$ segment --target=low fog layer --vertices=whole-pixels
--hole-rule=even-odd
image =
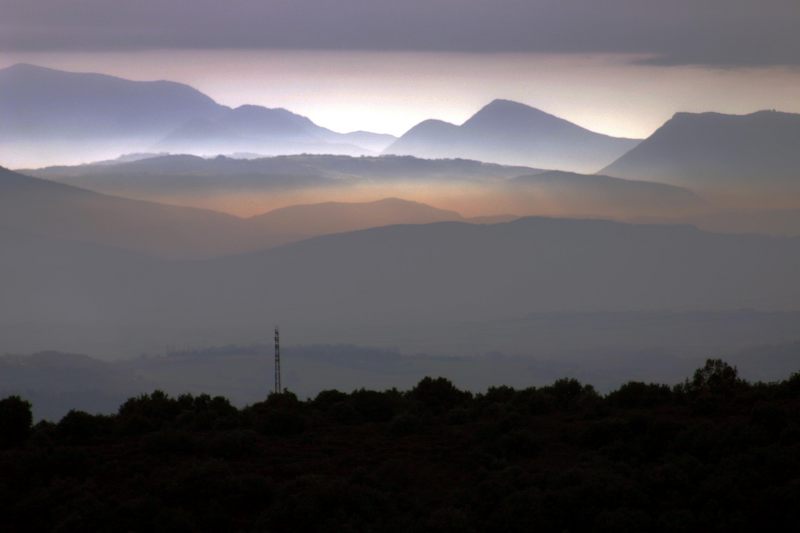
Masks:
[[[800,286],[799,116],[765,111],[748,116],[679,114],[643,142],[599,135],[530,107],[506,101],[493,101],[461,126],[427,121],[400,139],[365,132],[333,133],[290,111],[249,106],[229,109],[187,86],[165,82],[138,83],[104,76],[64,73],[22,65],[0,72],[0,108],[10,118],[0,126],[3,162],[23,161],[36,151],[61,162],[108,158],[94,163],[13,172],[0,168],[0,279],[4,279],[0,311],[0,353],[58,352],[0,360],[8,379],[0,389],[27,394],[55,414],[61,404],[107,411],[124,397],[154,388],[225,394],[244,404],[263,397],[269,372],[268,342],[273,324],[280,324],[290,339],[285,379],[298,393],[311,395],[325,388],[408,387],[427,374],[442,374],[475,391],[493,384],[538,385],[569,374],[609,388],[631,378],[673,382],[711,356],[737,357],[752,379],[782,377],[795,365]],[[322,154],[267,156],[280,152],[326,152]],[[176,351],[168,357],[136,358]],[[387,154],[398,152],[442,159]]]
[[[371,201],[388,197],[399,197],[453,210],[468,216],[493,216],[498,214],[614,217],[695,213],[708,208],[704,199],[684,188],[641,181],[484,163],[472,160],[450,159],[428,160],[405,156],[359,157],[312,155],[267,158],[237,159],[222,156],[206,159],[185,154],[99,164],[20,171],[36,176],[109,194],[160,202],[219,210],[247,216],[299,203]]]
[[[109,355],[185,343],[223,344],[262,340],[265,324],[280,323],[298,332],[298,342],[321,341],[340,330],[353,332],[353,341],[371,331],[463,322],[481,322],[519,318],[534,312],[755,309],[765,311],[796,311],[800,270],[800,241],[796,239],[710,234],[688,226],[631,225],[605,221],[527,218],[508,223],[487,225],[458,222],[389,226],[316,238],[255,253],[201,261],[166,261],[113,247],[7,228],[1,233],[6,252],[0,263],[0,274],[8,283],[0,309],[5,349],[17,352],[54,348],[96,352],[100,338]],[[435,342],[418,346],[420,351],[437,351]]]
[[[387,199],[366,203],[329,203],[284,208],[246,219],[207,210],[167,205],[110,196],[22,175],[0,169],[0,228],[15,229],[27,234],[69,239],[82,243],[92,243],[164,258],[179,259],[205,258],[233,253],[261,250],[312,236],[399,223],[424,223],[463,219],[458,213],[398,199]]]

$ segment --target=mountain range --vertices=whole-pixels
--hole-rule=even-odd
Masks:
[[[407,156],[357,157],[326,155],[296,155],[242,159],[221,156],[206,158],[190,155],[156,155],[150,157],[140,156],[135,160],[106,161],[101,164],[47,167],[40,169],[21,169],[22,173],[103,192],[141,197],[157,197],[165,195],[211,192],[295,189],[359,182],[475,182],[496,181],[521,175],[538,173],[542,170],[527,167],[498,165],[466,160],[425,160]]]
[[[547,214],[575,214],[603,216],[614,218],[635,211],[652,213],[669,213],[673,215],[696,212],[707,208],[705,201],[689,189],[659,183],[627,179],[627,180],[601,175],[590,175],[559,171],[549,171],[512,178],[508,184],[511,195],[520,201],[515,212]]]
[[[4,146],[0,159],[5,165],[24,166],[30,161],[69,163],[102,159],[128,152],[147,151],[209,155],[240,153],[267,155],[310,153],[357,155],[381,153],[411,155],[429,158],[466,158],[498,163],[585,172],[593,172],[610,163],[637,144],[637,140],[615,138],[593,132],[529,106],[505,100],[494,100],[460,126],[432,120],[419,124],[398,139],[390,135],[359,131],[339,133],[320,126],[305,117],[284,109],[247,105],[231,108],[220,104],[188,85],[166,81],[132,81],[101,74],[67,72],[25,64],[19,64],[0,70],[0,138]]]
[[[604,174],[626,178],[650,180],[684,186],[699,191],[745,196],[750,199],[770,195],[775,199],[792,193],[795,202],[800,191],[800,115],[773,111],[761,111],[746,115],[727,115],[716,113],[678,113],[654,133],[616,161],[602,170]]]
[[[105,158],[110,155],[134,151],[189,151],[195,153],[257,152],[264,154],[315,152],[357,154],[376,153],[395,139],[391,136],[360,132],[341,134],[316,125],[309,119],[286,110],[249,105],[232,108],[218,104],[211,98],[187,85],[166,81],[133,81],[100,74],[67,72],[25,64],[19,64],[0,70],[0,140],[3,146],[0,161],[17,166],[46,157],[55,162],[73,162]]]
[[[315,155],[284,156],[244,160],[222,157],[207,159],[186,155],[172,155],[77,166],[22,170],[24,173],[109,194],[220,210],[221,198],[232,198],[228,203],[239,209],[244,205],[255,206],[277,202],[284,205],[296,203],[296,197],[345,198],[368,194],[371,198],[401,194],[417,201],[439,203],[466,196],[486,215],[503,213],[598,216],[670,215],[703,209],[704,201],[690,191],[675,186],[601,176],[542,170],[528,167],[498,165],[460,159],[425,160],[409,156],[358,157]],[[461,210],[456,205],[446,204],[450,208]]]
[[[349,155],[388,154],[435,158],[462,158],[502,164],[662,182],[688,187],[699,192],[741,193],[765,191],[777,197],[788,190],[797,193],[800,168],[800,115],[766,110],[742,116],[717,113],[678,113],[645,140],[616,138],[594,132],[527,105],[506,100],[493,100],[460,125],[434,120],[423,121],[400,137],[361,131],[338,134],[286,109],[244,105],[234,108],[222,105],[188,85],[166,81],[133,81],[101,74],[67,72],[20,63],[0,70],[0,163],[21,168],[31,162],[73,163],[104,159],[131,152],[185,153],[202,155],[247,154],[254,156],[314,153]]]
[[[712,234],[687,226],[635,225],[595,220],[524,218],[509,223],[475,224],[460,222],[388,226],[312,238],[258,252],[192,261],[167,261],[107,246],[0,226],[4,252],[0,260],[0,277],[5,281],[0,310],[0,330],[7,350],[30,351],[61,346],[65,350],[112,354],[163,349],[166,344],[214,345],[264,339],[266,324],[279,323],[304,341],[351,335],[358,339],[385,330],[397,335],[417,324],[436,329],[444,324],[473,324],[472,328],[534,313],[581,311],[731,310],[751,308],[767,311],[794,310],[800,294],[800,239]],[[435,346],[424,341],[421,345],[432,351]]]
[[[401,223],[428,223],[446,220],[463,220],[459,214],[408,201],[389,199],[364,203],[329,203],[288,207],[250,218],[241,218],[209,210],[175,206],[111,196],[23,175],[0,168],[0,228],[46,238],[64,239],[81,243],[104,246],[157,257],[176,259],[200,258],[259,250],[317,235]]]
[[[494,100],[476,113],[460,126],[437,120],[427,120],[413,127],[387,148],[383,153],[411,155],[427,158],[452,158],[457,157],[508,164],[521,165],[588,173],[594,172],[612,162],[637,145],[639,140],[612,137],[593,132],[562,119],[526,105],[506,100]]]

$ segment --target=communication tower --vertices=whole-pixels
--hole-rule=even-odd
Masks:
[[[274,392],[277,394],[282,394],[280,361],[280,336],[278,327],[275,327],[274,334]]]

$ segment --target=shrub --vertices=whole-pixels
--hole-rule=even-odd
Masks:
[[[428,377],[424,377],[409,393],[410,398],[422,405],[424,409],[436,413],[440,413],[448,410],[467,401],[471,398],[471,394],[460,390],[453,385],[449,380],[441,377],[435,379]]]
[[[57,430],[58,434],[63,436],[70,440],[83,442],[91,440],[106,434],[109,432],[111,422],[109,418],[99,415],[92,415],[83,411],[75,410],[70,410],[61,420],[57,425]]]
[[[610,403],[615,406],[625,408],[633,408],[650,407],[670,402],[673,393],[668,385],[648,384],[640,382],[628,382],[615,391],[609,394],[607,398]]]
[[[31,404],[27,401],[22,399],[18,396],[10,396],[0,401],[0,446],[11,446],[16,445],[26,440],[30,433],[33,418],[32,417]]]
[[[696,370],[692,379],[687,386],[689,393],[700,394],[725,395],[740,391],[747,388],[747,384],[738,377],[738,371],[736,367],[730,365],[719,359],[708,359],[703,367]]]

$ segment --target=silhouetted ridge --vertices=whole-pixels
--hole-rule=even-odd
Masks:
[[[770,194],[779,196],[786,193],[800,194],[800,115],[773,111],[760,111],[746,115],[730,115],[718,113],[677,113],[647,139],[601,172],[605,174],[627,178],[645,179],[677,184],[730,194]]]
[[[425,121],[412,128],[383,153],[416,155],[422,157],[436,158],[459,157],[509,164],[522,164],[542,168],[555,168],[579,171],[594,171],[618,157],[636,144],[636,140],[615,138],[593,132],[530,106],[506,100],[494,100],[476,113],[460,126],[432,120]]]
[[[526,130],[535,131],[537,127],[547,126],[552,128],[556,127],[571,128],[579,127],[565,120],[530,106],[507,100],[496,100],[485,106],[466,121],[461,127],[474,128],[478,130],[489,127],[494,127],[500,130],[511,128],[506,134],[511,135],[522,133]],[[519,132],[517,128],[523,128]]]
[[[258,153],[266,155],[289,153],[337,153],[359,155],[379,152],[395,139],[391,135],[341,134],[316,125],[309,119],[286,110],[247,105],[233,109],[219,104],[206,95],[187,85],[168,81],[133,81],[102,74],[68,72],[22,64],[0,70],[0,142],[14,148],[7,157],[12,161],[31,159],[38,161],[45,157],[58,161],[106,159],[122,152],[168,151],[198,154],[231,153]]]
[[[428,119],[412,127],[407,134],[427,134],[441,132],[446,132],[453,131],[459,127],[455,125],[441,120],[432,119]]]

